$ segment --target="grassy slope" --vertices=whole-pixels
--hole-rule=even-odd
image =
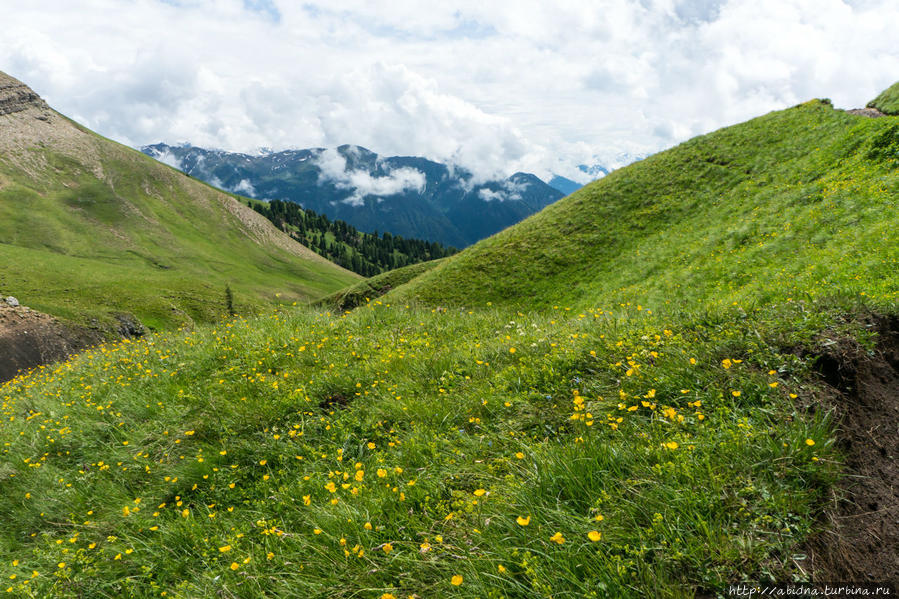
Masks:
[[[818,508],[835,473],[836,456],[827,419],[794,409],[790,393],[813,402],[817,392],[807,381],[809,362],[777,348],[805,344],[830,321],[826,315],[796,307],[790,313],[723,314],[671,321],[640,311],[531,314],[430,312],[374,303],[344,318],[302,311],[99,349],[53,371],[47,370],[0,387],[4,420],[0,515],[8,523],[0,537],[4,580],[20,596],[49,597],[216,597],[405,596],[524,597],[689,596],[698,588],[719,588],[729,580],[802,576],[790,557],[814,526]]]
[[[609,175],[521,223],[464,251],[390,295],[398,301],[414,297],[432,304],[482,305],[488,301],[522,307],[638,301],[659,306],[675,299],[700,301],[708,305],[856,294],[864,290],[894,302],[897,297],[899,238],[894,234],[899,220],[899,122],[891,118],[872,119],[846,114],[820,102],[811,102],[699,137]]]
[[[740,580],[802,580],[808,576],[801,545],[815,530],[841,460],[828,412],[801,407],[820,404],[822,389],[812,374],[814,356],[839,338],[873,343],[863,323],[844,316],[857,310],[897,311],[896,195],[895,120],[862,120],[813,103],[700,138],[616,173],[538,216],[444,262],[414,280],[405,294],[391,293],[347,315],[298,310],[106,347],[0,386],[2,409],[0,484],[0,574],[13,594],[37,597],[381,597],[385,592],[398,597],[686,597]],[[475,310],[431,310],[395,301],[415,294],[443,305],[481,305]]]
[[[868,107],[875,108],[888,115],[899,115],[899,82],[897,82],[877,96],[878,97],[868,103]]]
[[[153,328],[166,328],[192,321],[213,321],[223,316],[225,285],[233,287],[237,308],[249,313],[274,302],[309,301],[352,282],[358,277],[322,260],[301,258],[271,244],[253,239],[235,215],[224,206],[233,199],[133,151],[80,128],[74,142],[93,156],[83,160],[70,147],[34,146],[22,149],[19,156],[0,158],[0,258],[4,266],[0,275],[0,289],[34,308],[78,322],[107,321],[112,313],[128,311]],[[103,170],[102,179],[93,174],[98,163]],[[57,126],[77,127],[66,121]]]
[[[318,302],[322,305],[335,307],[340,310],[346,310],[354,308],[381,296],[393,289],[438,266],[445,259],[439,259],[410,265],[373,276],[347,288],[330,295]]]

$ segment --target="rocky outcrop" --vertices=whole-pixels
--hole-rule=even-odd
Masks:
[[[0,71],[0,116],[21,112],[30,109],[35,109],[42,113],[49,113],[49,107],[40,96],[23,83],[12,77]]]
[[[847,113],[872,118],[878,118],[887,116],[887,115],[875,108],[867,107],[866,108],[852,109],[846,111]]]

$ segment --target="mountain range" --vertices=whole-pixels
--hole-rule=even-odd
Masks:
[[[417,238],[457,247],[465,247],[524,219],[563,197],[566,193],[548,185],[533,174],[519,172],[501,180],[480,181],[468,170],[419,157],[407,156],[383,157],[361,146],[345,145],[330,149],[317,148],[264,153],[253,155],[206,149],[189,145],[169,145],[162,143],[143,147],[143,152],[211,185],[256,199],[292,201],[331,218],[342,220],[365,232],[384,231],[407,238]]]

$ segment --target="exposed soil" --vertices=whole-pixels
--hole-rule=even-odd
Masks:
[[[806,547],[811,564],[813,580],[823,582],[891,582],[895,588],[899,581],[899,432],[899,316],[874,319],[873,325],[880,335],[876,350],[872,353],[853,343],[841,344],[818,360],[818,369],[829,385],[838,390],[833,403],[839,420],[838,439],[845,456],[845,476],[834,491],[825,517],[828,530],[814,537]]]
[[[35,311],[23,306],[11,307],[4,302],[0,302],[0,382],[14,378],[18,372],[64,359],[71,354],[103,341],[102,334],[98,331],[64,324],[51,316]]]
[[[350,402],[350,397],[347,395],[339,392],[335,392],[322,399],[319,403],[319,408],[321,409],[330,410],[336,408],[344,408],[348,406]]]

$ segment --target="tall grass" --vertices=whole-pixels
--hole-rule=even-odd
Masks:
[[[691,596],[697,589],[714,590],[732,580],[803,577],[801,543],[815,527],[822,496],[839,470],[827,414],[796,407],[816,400],[809,360],[783,348],[814,344],[815,335],[836,325],[840,310],[800,310],[793,306],[724,314],[712,321],[702,312],[673,319],[635,309],[564,311],[523,315],[495,309],[440,311],[374,303],[345,316],[297,310],[100,348],[68,363],[15,380],[0,389],[3,400],[2,564],[10,593],[36,597],[262,597],[498,596],[517,597]]]

